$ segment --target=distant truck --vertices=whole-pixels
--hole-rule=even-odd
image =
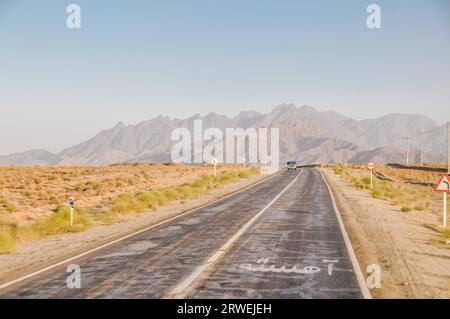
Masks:
[[[296,170],[297,169],[297,165],[296,161],[287,161],[287,168],[288,170],[292,169]]]

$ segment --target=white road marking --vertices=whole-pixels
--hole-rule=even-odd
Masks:
[[[279,199],[281,195],[287,191],[297,180],[304,170],[302,169],[295,179],[288,184],[274,199],[263,208],[254,216],[238,231],[217,251],[204,263],[196,268],[194,271],[165,296],[168,298],[175,298],[180,299],[185,297],[188,292],[189,286],[205,271],[218,261],[237,240],[269,207]]]
[[[319,170],[320,174],[328,189],[332,201],[333,207],[337,217],[338,221],[344,240],[346,247],[354,269],[362,294],[365,299],[372,299],[371,293],[368,288],[357,259],[355,254],[350,240],[341,216],[340,212],[338,208],[332,191],[328,183],[324,177],[321,171]]]
[[[0,285],[0,290],[4,289],[15,284],[19,283],[23,281],[70,262],[107,247],[132,237],[154,228],[162,225],[179,218],[197,211],[203,208],[221,201],[240,193],[248,189],[252,188],[277,176],[285,170],[281,170],[281,171],[269,177],[255,183],[247,186],[241,189],[226,196],[211,202],[205,204],[195,208],[186,212],[140,230],[97,247],[75,256],[36,271]]]

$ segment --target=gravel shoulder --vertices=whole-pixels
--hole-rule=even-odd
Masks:
[[[438,237],[439,233],[432,228],[438,223],[438,215],[420,212],[404,213],[382,200],[372,198],[367,192],[355,189],[352,185],[341,178],[328,169],[322,169],[323,173],[332,190],[363,273],[369,264],[378,264],[381,268],[381,288],[371,289],[371,294],[376,298],[450,298],[450,248],[433,244],[432,241]]]
[[[57,235],[21,244],[14,253],[4,255],[0,255],[0,284],[10,281],[23,275],[43,268],[99,246],[141,229],[148,227],[214,201],[258,182],[271,176],[258,174],[252,176],[247,179],[229,184],[219,189],[214,190],[209,194],[198,199],[185,201],[184,203],[174,202],[168,204],[162,207],[156,212],[146,212],[134,215],[126,222],[112,225],[98,226],[92,228],[84,232],[78,233]]]

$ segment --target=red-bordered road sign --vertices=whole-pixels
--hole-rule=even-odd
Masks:
[[[443,174],[436,185],[435,189],[433,190],[436,192],[450,193],[450,179],[448,175],[447,174]]]
[[[369,161],[367,164],[367,169],[372,170],[375,168],[375,163],[373,161]]]

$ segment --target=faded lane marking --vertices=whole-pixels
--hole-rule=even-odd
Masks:
[[[180,299],[185,297],[187,293],[187,290],[192,283],[206,270],[218,261],[246,230],[275,202],[298,180],[299,176],[303,173],[303,168],[295,178],[295,179],[288,184],[273,200],[262,209],[253,217],[234,235],[216,252],[203,264],[198,267],[187,277],[180,283],[171,291],[166,295],[166,298],[175,298]]]

